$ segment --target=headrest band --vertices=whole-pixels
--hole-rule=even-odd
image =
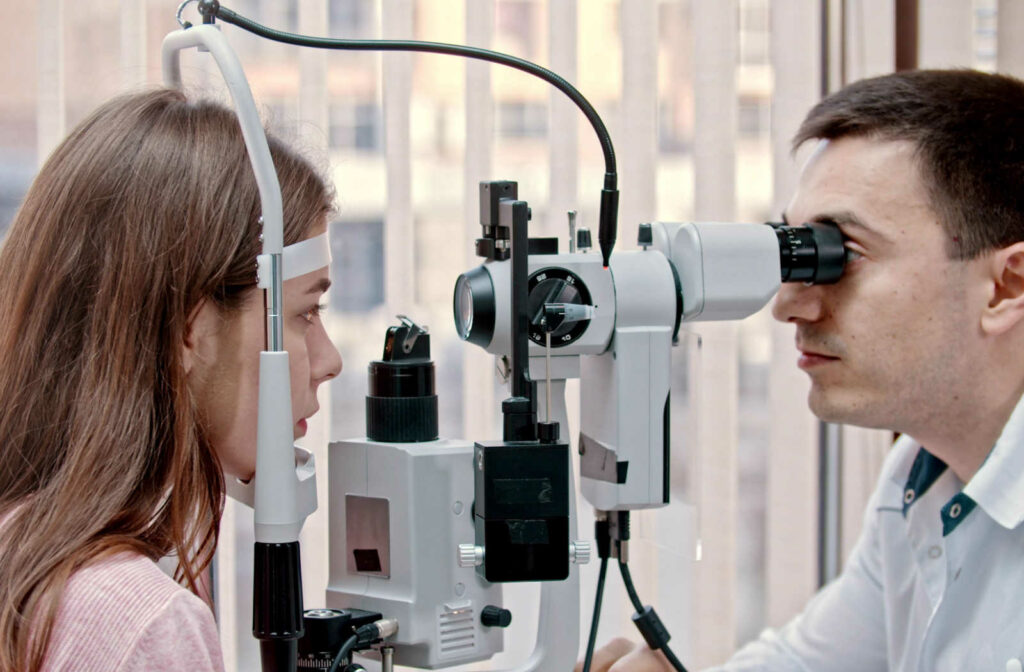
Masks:
[[[283,280],[289,280],[321,268],[328,267],[331,262],[331,251],[327,232],[285,247],[282,254]],[[265,289],[270,286],[269,271],[269,255],[259,255],[257,259],[258,265],[258,286]]]

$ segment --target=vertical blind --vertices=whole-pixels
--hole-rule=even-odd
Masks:
[[[489,179],[517,179],[540,233],[566,237],[566,210],[578,210],[581,224],[596,228],[597,196],[603,168],[592,132],[562,95],[496,66],[425,54],[338,54],[269,46],[229,26],[223,29],[237,49],[271,125],[317,158],[336,182],[339,207],[333,230],[337,292],[327,318],[347,369],[321,396],[322,411],[304,441],[320,462],[320,509],[307,523],[302,537],[306,605],[323,605],[329,543],[325,483],[328,440],[361,435],[366,363],[379,355],[384,330],[398,312],[430,325],[439,373],[443,435],[492,439],[500,433],[498,403],[505,393],[491,356],[458,341],[451,324],[450,290],[458,273],[476,264],[471,245],[478,235],[477,182]],[[447,40],[506,50],[549,66],[579,86],[607,120],[620,156],[620,250],[635,247],[636,224],[650,220],[759,221],[776,220],[793,190],[802,153],[791,155],[789,140],[805,112],[821,96],[821,10],[829,7],[830,85],[893,70],[894,0],[773,1],[769,0],[316,0],[239,0],[227,6],[271,24],[311,34]],[[764,311],[744,322],[691,325],[673,357],[672,505],[637,516],[632,556],[641,597],[656,605],[673,634],[677,652],[692,669],[718,662],[763,627],[779,625],[796,613],[817,587],[818,424],[805,407],[808,381],[795,367],[792,327],[773,323]],[[0,30],[6,50],[0,130],[4,197],[16,203],[31,173],[77,121],[109,95],[159,83],[159,41],[175,24],[176,2],[132,0],[42,0],[6,4]],[[1015,0],[931,0],[921,3],[919,61],[922,67],[970,66],[1024,75],[1024,48],[1016,38],[1024,24],[1024,11]],[[215,573],[218,613],[228,670],[256,669],[257,651],[250,635],[252,512],[228,503]],[[848,553],[890,437],[883,432],[842,427],[841,548]],[[507,591],[518,616],[498,662],[512,665],[532,644],[536,590]],[[600,639],[623,635],[635,638],[624,593],[610,579]],[[194,58],[185,73],[194,88],[217,96],[218,78]],[[584,567],[580,613],[591,611],[597,566]],[[578,386],[568,385],[571,429],[577,429]],[[587,537],[594,515],[580,500],[580,534]]]

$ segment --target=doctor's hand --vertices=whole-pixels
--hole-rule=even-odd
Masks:
[[[636,644],[624,638],[616,638],[595,652],[592,661],[590,672],[674,672],[668,662],[660,652],[653,651],[643,642]],[[583,672],[583,661],[579,661],[575,667],[573,672]]]

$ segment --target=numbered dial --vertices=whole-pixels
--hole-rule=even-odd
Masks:
[[[546,342],[544,330],[541,325],[545,303],[567,303],[591,305],[591,298],[587,287],[579,277],[567,269],[553,267],[541,269],[531,274],[528,284],[529,339],[543,346]],[[564,324],[551,333],[551,347],[564,347],[574,342],[585,332],[589,324],[589,319],[577,322]]]

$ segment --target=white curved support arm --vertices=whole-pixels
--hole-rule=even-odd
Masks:
[[[217,64],[232,97],[244,140],[257,183],[261,201],[263,249],[257,263],[262,270],[259,285],[267,290],[267,350],[260,354],[256,473],[252,482],[256,541],[263,543],[284,543],[296,541],[308,512],[299,500],[300,482],[314,478],[295,465],[288,354],[284,349],[282,319],[283,247],[283,210],[280,186],[263,127],[245,74],[237,57],[218,28],[212,25],[200,25],[170,33],[163,41],[162,64],[165,84],[181,88],[180,51],[196,46],[208,52]]]
[[[263,223],[263,255],[280,254],[283,249],[283,215],[281,191],[259,114],[243,69],[236,55],[218,28],[213,25],[200,25],[172,32],[165,37],[162,48],[162,68],[165,85],[181,89],[182,83],[180,60],[180,51],[193,47],[201,47],[209,52],[218,66],[233,100],[260,194]]]

